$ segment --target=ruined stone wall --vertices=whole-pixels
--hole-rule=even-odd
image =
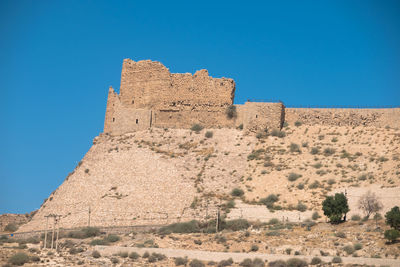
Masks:
[[[243,129],[247,132],[257,132],[261,130],[267,129],[269,131],[273,129],[281,129],[283,122],[284,116],[284,112],[285,106],[281,103],[270,103],[250,102],[246,102],[240,110],[240,116],[243,121]]]
[[[312,125],[321,125],[344,126],[367,126],[384,127],[389,126],[395,128],[400,128],[400,108],[376,109],[349,109],[345,108],[341,109],[337,108],[334,109],[330,108],[285,108],[285,119],[289,124],[293,124],[297,121],[300,121],[305,124]]]
[[[123,63],[120,92],[121,98],[121,102],[126,106],[137,108],[143,108],[156,110],[187,111],[195,110],[202,111],[220,111],[233,104],[235,85],[233,79],[221,78],[213,78],[209,76],[207,70],[202,70],[198,71],[193,75],[189,73],[183,74],[171,74],[167,68],[159,62],[155,62],[148,60],[136,62],[126,58]]]
[[[118,134],[145,129],[152,126],[156,127],[179,128],[190,128],[193,124],[198,123],[208,128],[227,127],[234,127],[237,119],[229,119],[226,115],[226,108],[233,104],[235,85],[233,79],[221,78],[213,78],[209,76],[207,70],[200,70],[193,75],[188,73],[184,74],[171,74],[165,66],[158,62],[148,60],[135,62],[129,59],[125,59],[122,67],[120,96],[111,88],[109,92],[104,130],[107,133]],[[139,119],[139,126],[134,123]]]
[[[115,135],[123,134],[128,132],[132,132],[147,129],[151,127],[152,111],[147,109],[137,109],[130,107],[126,107],[122,104],[118,95],[112,88],[110,88],[108,98],[105,121],[104,130],[105,133],[111,133]]]

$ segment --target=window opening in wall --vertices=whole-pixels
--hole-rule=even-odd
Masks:
[[[256,118],[258,118],[258,115],[256,115]]]
[[[134,100],[133,98],[131,103],[134,104]]]
[[[138,124],[138,119],[136,119],[136,124]]]
[[[112,121],[115,122],[115,118],[113,118]]]

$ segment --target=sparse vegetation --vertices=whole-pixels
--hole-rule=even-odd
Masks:
[[[12,255],[8,261],[11,264],[20,266],[26,264],[24,263],[28,263],[30,260],[30,256],[25,253],[21,252],[15,253],[17,254]]]
[[[244,195],[244,191],[242,189],[238,188],[234,188],[231,192],[231,195],[235,197],[240,197]]]
[[[297,121],[293,124],[297,127],[298,127],[302,125],[302,122],[301,121]]]
[[[236,118],[237,117],[237,113],[236,106],[232,105],[230,106],[228,106],[226,112],[227,117],[230,119]]]
[[[321,258],[317,257],[313,257],[310,264],[313,265],[317,265],[322,263],[322,262]]]
[[[310,152],[313,156],[314,155],[319,154],[320,151],[319,148],[315,147],[313,147]]]
[[[389,229],[384,232],[384,235],[385,239],[386,239],[392,243],[394,243],[400,235],[400,232],[398,230],[394,229]]]
[[[208,131],[205,133],[205,137],[208,138],[212,138],[213,136],[213,132],[212,131]]]
[[[186,258],[180,257],[177,258],[176,257],[174,261],[176,266],[186,266],[187,262],[188,264],[188,259],[185,257]]]
[[[204,127],[202,125],[198,124],[194,124],[193,126],[192,124],[191,130],[197,133],[199,133]]]
[[[271,132],[271,136],[282,138],[286,136],[286,133],[283,131],[281,131],[277,129],[273,129]]]
[[[260,199],[260,201],[259,202],[267,206],[267,208],[272,209],[274,207],[274,203],[278,201],[279,199],[279,197],[278,196],[274,194],[271,194],[265,198]]]
[[[4,229],[4,231],[9,232],[14,232],[18,230],[18,225],[14,223],[9,223],[9,225],[8,223]]]
[[[292,143],[290,145],[290,152],[294,153],[297,152],[295,153],[299,153],[301,152],[300,147],[298,144]]]
[[[95,258],[100,258],[101,256],[101,254],[96,250],[92,252],[92,257]]]
[[[295,173],[294,174],[293,172],[288,175],[288,180],[292,182],[295,181],[302,176],[302,175]]]
[[[205,267],[204,262],[203,264],[200,260],[194,259],[190,262],[189,266],[192,267]]]

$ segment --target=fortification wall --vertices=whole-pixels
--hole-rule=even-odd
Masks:
[[[126,107],[121,103],[120,98],[116,92],[110,87],[107,105],[105,122],[104,129],[104,133],[111,133],[115,135],[123,134],[129,132],[143,130],[147,129],[151,127],[152,114],[152,110],[142,109],[137,109],[129,107]]]
[[[341,108],[343,109],[335,108],[285,108],[285,119],[289,124],[293,124],[297,121],[300,121],[305,124],[312,125],[321,125],[344,126],[369,126],[382,127],[389,126],[395,128],[400,128],[400,108],[376,109],[353,109]]]
[[[235,84],[232,79],[222,78],[214,78],[210,77],[207,70],[199,70],[193,75],[189,73],[183,74],[171,74],[167,68],[159,62],[147,60],[136,62],[126,58],[123,63],[120,93],[121,101],[125,106],[158,110],[189,110],[220,111],[233,103],[235,88]]]
[[[268,130],[275,129],[281,129],[283,124],[284,116],[284,112],[285,106],[281,103],[270,103],[250,102],[246,102],[240,112],[242,113],[243,127],[246,132],[257,132],[261,130],[268,129]]]

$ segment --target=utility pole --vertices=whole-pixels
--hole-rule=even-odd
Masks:
[[[55,217],[56,222],[57,226],[57,233],[55,247],[56,252],[58,248],[59,232],[60,227],[59,223],[61,216],[62,215],[57,215],[59,216]]]
[[[53,219],[53,227],[52,236],[51,245],[51,249],[53,249],[54,240],[55,232],[55,216],[54,214],[52,215]]]
[[[220,205],[217,205],[217,212],[216,216],[217,214],[216,221],[216,233],[218,233],[219,227],[220,213]]]
[[[44,244],[43,248],[46,249],[47,243],[47,235],[48,225],[48,221],[49,215],[45,216],[46,218],[46,224],[45,231]]]

